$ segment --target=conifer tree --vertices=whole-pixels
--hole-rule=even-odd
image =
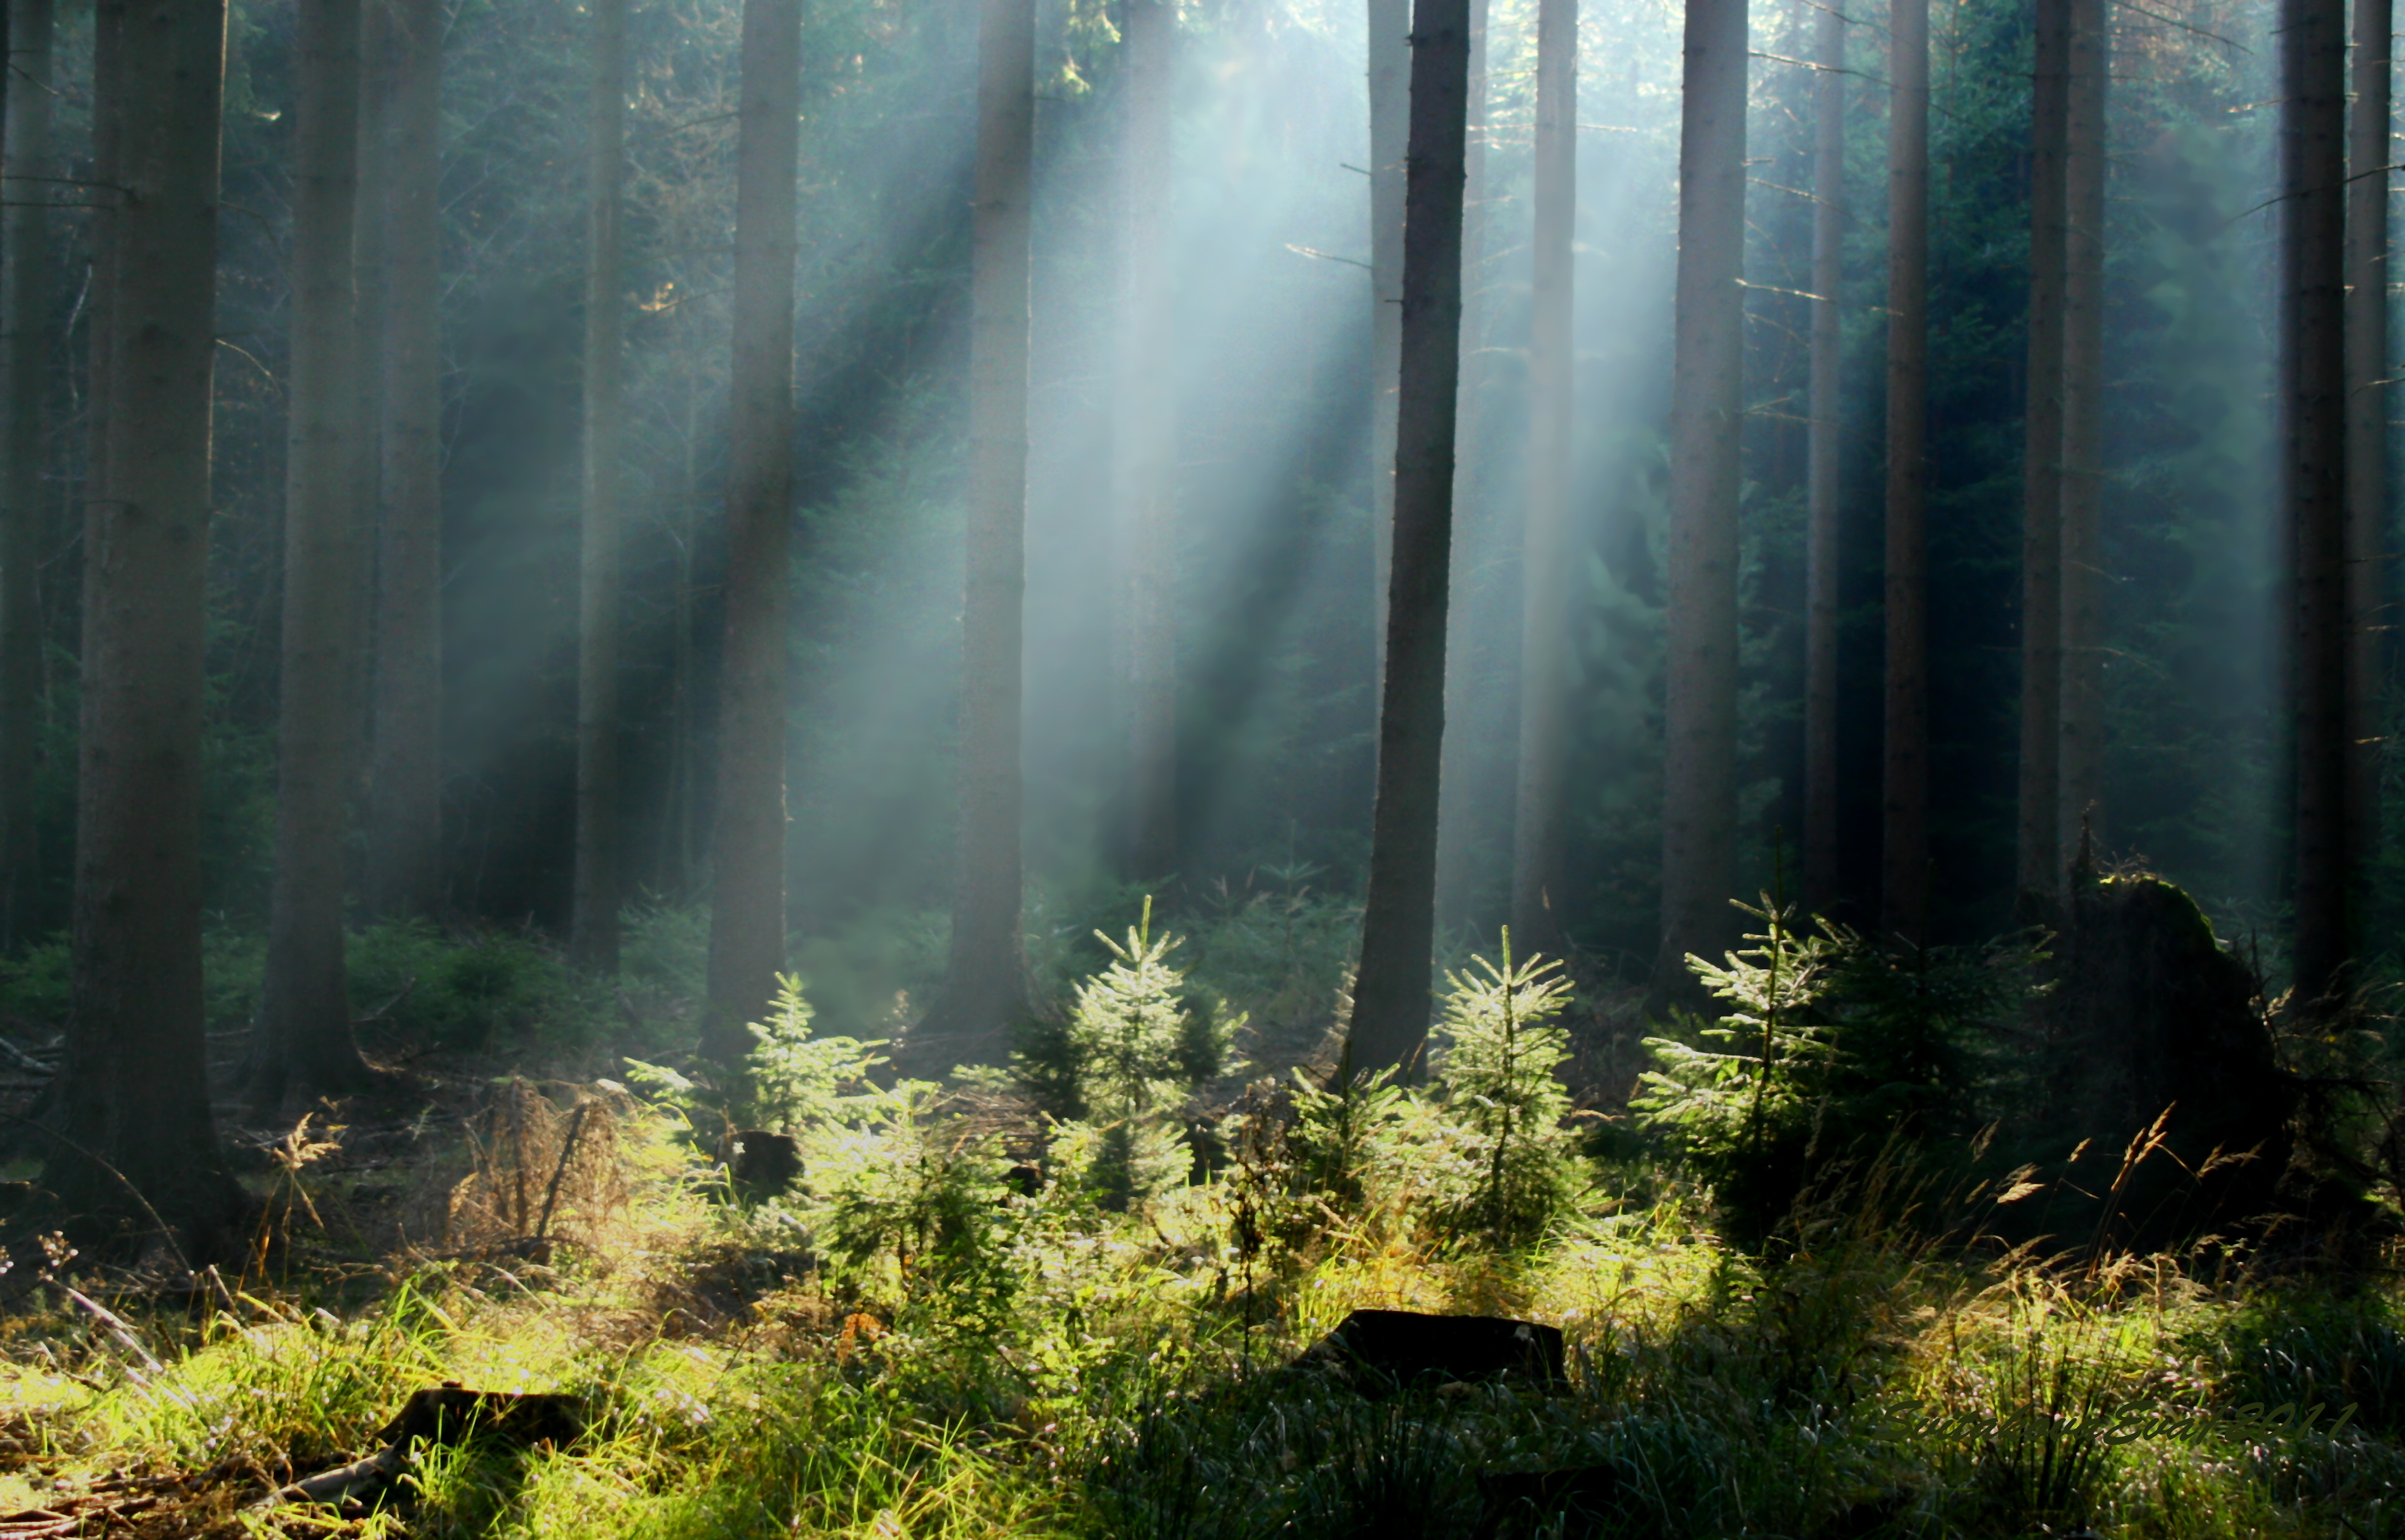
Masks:
[[[49,232],[48,219],[53,0],[15,0],[7,8],[9,85],[0,85],[6,106],[5,153],[11,195],[0,235],[0,949],[10,945],[29,932],[35,873],[34,784],[37,757],[40,628],[37,563],[40,558],[44,398],[49,360]]]
[[[1806,630],[1804,881],[1807,906],[1823,911],[1834,903],[1838,877],[1838,623],[1841,570],[1842,320],[1847,18],[1836,5],[1821,5],[1817,20],[1813,185],[1812,317],[1807,441],[1807,619]]]
[[[2060,859],[2061,631],[2061,462],[2062,441],[2070,35],[2072,0],[2036,0],[2032,107],[2030,278],[2024,417],[2020,718],[2016,887],[2023,919],[2035,919],[2060,896],[2064,869]]]
[[[1895,0],[1891,9],[1891,59],[1885,617],[1886,633],[1881,917],[1888,931],[1920,938],[1928,904],[1928,716],[1926,468],[1928,200],[1928,0]]]

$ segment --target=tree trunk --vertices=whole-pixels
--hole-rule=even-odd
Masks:
[[[1670,453],[1661,951],[1656,960],[1649,1011],[1694,994],[1686,956],[1718,952],[1731,933],[1729,903],[1737,883],[1736,768],[1739,451],[1748,20],[1745,0],[1690,0],[1685,16]]]
[[[346,794],[360,810],[371,806],[370,771],[373,763],[377,582],[376,545],[382,498],[382,443],[386,324],[384,248],[387,207],[387,128],[392,86],[390,0],[361,0],[359,39],[360,63],[358,171],[352,235],[354,347],[351,371],[356,388],[355,441],[350,457],[355,480],[351,505],[353,569],[348,581],[352,666]]]
[[[947,1046],[964,1061],[996,1061],[1008,1051],[1007,1031],[1024,1011],[1021,928],[1021,674],[1031,241],[1030,203],[1034,126],[1034,14],[1031,0],[981,0],[970,372],[970,497],[959,741],[959,845],[949,974],[943,995],[917,1030],[927,1053]]]
[[[715,816],[710,845],[714,885],[702,1053],[722,1064],[738,1064],[752,1045],[746,1024],[765,1020],[783,962],[784,735],[792,485],[794,330],[800,31],[798,0],[745,0],[742,21],[729,455],[726,483],[727,553]]]
[[[1413,20],[1397,449],[1394,466],[1395,523],[1371,866],[1346,1059],[1353,1074],[1413,1065],[1424,1044],[1430,1011],[1437,837],[1461,317],[1461,249],[1470,40],[1470,0],[1420,0]]]
[[[201,959],[200,780],[210,497],[210,423],[218,144],[226,10],[213,0],[103,0],[96,56],[95,106],[106,127],[99,181],[124,189],[106,219],[111,345],[96,384],[106,395],[105,463],[86,516],[87,574],[74,918],[75,1024],[63,1073],[64,1138],[54,1144],[45,1181],[74,1214],[118,1217],[197,1258],[226,1241],[239,1194],[219,1162],[207,1091]]]
[[[291,324],[274,880],[260,1014],[245,1078],[252,1103],[273,1117],[289,1098],[356,1089],[368,1076],[352,1034],[345,969],[345,885],[352,747],[353,623],[357,405],[352,258],[359,111],[359,0],[301,0],[298,14]]]
[[[2347,735],[2350,743],[2347,848],[2373,852],[2381,844],[2381,787],[2388,749],[2383,719],[2387,681],[2385,627],[2391,581],[2388,565],[2388,350],[2387,228],[2391,175],[2391,0],[2356,0],[2347,251],[2348,416],[2346,446],[2347,503],[2345,564],[2348,610]]]
[[[1928,104],[1927,0],[1894,0],[1891,17],[1891,65],[1885,616],[1886,635],[1884,735],[1882,924],[1887,931],[1919,940],[1924,932],[1929,896],[1926,480]]]
[[[1567,634],[1568,555],[1565,544],[1572,470],[1574,314],[1573,241],[1576,203],[1578,0],[1540,0],[1538,10],[1537,89],[1533,175],[1534,231],[1529,359],[1530,416],[1527,506],[1522,553],[1523,619],[1512,922],[1526,951],[1559,950],[1562,944],[1556,902],[1560,889],[1569,639]]]
[[[2291,541],[2293,626],[2290,693],[2294,704],[2295,917],[2292,947],[2298,998],[2314,1000],[2336,986],[2346,954],[2348,879],[2345,842],[2345,588],[2342,570],[2345,413],[2343,329],[2344,27],[2342,0],[2281,0],[2280,230],[2283,264],[2279,306],[2284,501]]]
[[[1805,902],[1814,912],[1827,912],[1835,903],[1838,882],[1838,626],[1840,604],[1843,312],[1846,17],[1835,5],[1819,9],[1815,88],[1814,203],[1807,475],[1804,874]]]
[[[2061,651],[2060,795],[2055,871],[2067,873],[2102,805],[2103,768],[2101,491],[2102,487],[2105,175],[2105,104],[2109,42],[2103,0],[2071,0],[2066,148],[2064,164],[2065,250],[2061,394],[2060,555]]]
[[[442,675],[439,289],[440,94],[443,8],[438,0],[390,0],[391,93],[388,102],[384,258],[386,317],[382,438],[382,495],[369,883],[370,905],[386,916],[429,914],[440,903]]]
[[[1115,441],[1118,501],[1130,551],[1127,623],[1131,790],[1130,875],[1141,883],[1157,884],[1176,866],[1176,654],[1174,601],[1176,454],[1175,371],[1173,360],[1175,259],[1167,196],[1174,175],[1172,127],[1176,12],[1170,0],[1128,0],[1124,7],[1127,117],[1121,163],[1125,231],[1125,287]]]
[[[581,968],[602,976],[614,975],[617,967],[621,846],[619,795],[620,475],[622,334],[620,215],[626,102],[626,0],[596,0],[591,8],[594,81],[588,148],[589,214],[584,352],[583,472],[575,869],[570,952]]]
[[[13,0],[7,9],[10,90],[6,90],[6,170],[12,193],[0,243],[0,455],[6,457],[0,475],[0,951],[29,938],[35,861],[33,790],[36,766],[40,674],[40,634],[37,575],[42,519],[43,408],[49,360],[49,243],[46,204],[51,198],[49,140],[53,12],[52,0]]]
[[[1395,500],[1393,475],[1397,445],[1404,249],[1406,132],[1410,109],[1412,0],[1367,0],[1368,98],[1370,114],[1371,273],[1373,304],[1370,462],[1372,551],[1372,643],[1381,674],[1385,666]]]
[[[2021,624],[2022,641],[2016,885],[2018,911],[2022,921],[2033,923],[2059,906],[2067,870],[2060,858],[2061,520],[2064,326],[2067,244],[2066,174],[2072,0],[2036,0],[2032,135],[2030,279],[2025,401]]]

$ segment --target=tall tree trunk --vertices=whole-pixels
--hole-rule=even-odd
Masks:
[[[360,63],[357,189],[353,203],[353,379],[356,389],[351,513],[354,568],[348,581],[352,670],[347,777],[349,796],[362,812],[370,806],[369,775],[373,763],[377,574],[376,551],[382,497],[382,443],[386,327],[384,245],[387,209],[387,129],[392,87],[390,0],[360,0]]]
[[[1175,371],[1173,361],[1174,271],[1168,193],[1174,175],[1172,128],[1176,11],[1170,0],[1127,0],[1124,8],[1126,122],[1121,164],[1125,231],[1125,287],[1115,446],[1118,505],[1130,552],[1127,595],[1131,793],[1130,875],[1142,883],[1159,883],[1176,865],[1176,653],[1174,603],[1176,449]]]
[[[1919,939],[1923,931],[1929,895],[1926,490],[1928,0],[1893,0],[1891,16],[1891,65],[1885,618],[1886,635],[1884,736],[1882,917],[1885,930]]]
[[[976,151],[970,382],[970,500],[963,629],[963,650],[959,739],[959,845],[949,974],[944,992],[919,1030],[928,1049],[949,1045],[966,1060],[992,1061],[1007,1052],[1007,1030],[1024,1012],[1021,925],[1021,710],[1031,246],[1031,182],[1034,128],[1034,17],[1032,0],[980,0],[978,138]]]
[[[2392,0],[2356,0],[2347,251],[2347,352],[2348,384],[2346,553],[2349,651],[2347,680],[2349,764],[2347,847],[2358,852],[2372,852],[2381,846],[2381,786],[2388,751],[2383,719],[2387,682],[2386,616],[2392,581],[2389,567],[2387,380],[2389,375],[2387,257],[2391,150]]]
[[[440,0],[391,0],[389,18],[391,92],[388,102],[384,259],[387,336],[385,347],[373,760],[369,852],[369,897],[374,911],[387,915],[428,914],[440,903],[442,674],[439,290],[440,101],[443,9]]]
[[[274,861],[268,948],[260,1017],[246,1076],[252,1102],[272,1114],[291,1097],[353,1089],[368,1078],[352,1033],[345,969],[345,885],[352,747],[353,623],[357,406],[352,259],[359,110],[359,0],[302,0],[299,6],[290,347]]]
[[[1404,248],[1406,132],[1410,109],[1412,0],[1367,0],[1366,17],[1370,127],[1371,272],[1373,306],[1370,463],[1372,552],[1372,643],[1383,672],[1386,637],[1395,499],[1393,478],[1397,444]]]
[[[2050,914],[2062,890],[2066,867],[2060,859],[2061,529],[2067,210],[2066,206],[2072,0],[2036,0],[2032,98],[2030,270],[2024,433],[2021,637],[2022,651],[2016,885],[2018,911],[2026,923]]]
[[[798,0],[745,0],[742,21],[729,459],[726,482],[727,553],[715,816],[711,840],[713,888],[703,1053],[723,1064],[738,1064],[751,1045],[746,1024],[765,1020],[783,962],[784,741],[792,483],[794,330],[800,31]]]
[[[1470,38],[1470,0],[1419,0],[1413,19],[1399,405],[1394,478],[1395,523],[1371,866],[1346,1057],[1353,1074],[1413,1064],[1424,1043],[1430,1013],[1437,835],[1460,342],[1462,229]]]
[[[625,120],[626,0],[595,0],[590,8],[594,76],[588,145],[589,212],[584,329],[576,832],[571,952],[580,967],[604,976],[616,973],[620,895],[619,717],[621,379],[623,374],[620,215]]]
[[[1540,0],[1538,10],[1537,91],[1533,175],[1534,230],[1529,376],[1530,406],[1528,490],[1522,558],[1523,620],[1512,922],[1527,951],[1560,949],[1562,932],[1554,904],[1560,889],[1569,640],[1567,635],[1568,559],[1565,545],[1572,469],[1574,315],[1573,238],[1576,208],[1578,0]]]
[[[2342,0],[2281,0],[2280,229],[2283,265],[2280,305],[2283,498],[2290,534],[2293,623],[2290,693],[2294,704],[2295,915],[2292,951],[2298,997],[2313,1001],[2336,986],[2346,954],[2349,852],[2345,849],[2345,587],[2343,578],[2345,370],[2343,347],[2344,9]]]
[[[2061,651],[2060,795],[2055,871],[2067,872],[2103,800],[2103,768],[2101,492],[2102,488],[2105,176],[2105,104],[2109,42],[2103,0],[2071,0],[2065,179],[2065,255],[2062,351],[2060,498],[2060,562]]]
[[[239,1195],[218,1160],[207,1088],[201,966],[200,771],[206,607],[215,259],[225,9],[214,0],[103,0],[96,53],[96,107],[105,124],[100,181],[124,190],[106,220],[111,345],[96,384],[106,392],[105,465],[86,512],[87,587],[73,936],[75,1017],[64,1072],[64,1137],[54,1145],[45,1180],[75,1214],[124,1216],[145,1233],[162,1225],[193,1259],[225,1241]]]
[[[35,853],[33,808],[40,680],[40,636],[37,573],[42,517],[43,406],[49,362],[49,241],[50,78],[53,24],[52,0],[13,0],[7,9],[10,89],[6,89],[6,170],[13,195],[0,237],[0,455],[6,458],[0,472],[0,950],[25,939],[31,928]]]
[[[1805,903],[1815,911],[1827,911],[1835,902],[1838,879],[1838,624],[1840,603],[1843,311],[1846,17],[1835,4],[1819,8],[1815,84],[1814,197],[1807,478],[1804,873]]]
[[[1685,15],[1672,400],[1666,699],[1661,950],[1656,959],[1649,1010],[1693,992],[1686,956],[1716,953],[1731,932],[1729,903],[1737,881],[1736,780],[1739,427],[1741,419],[1746,79],[1749,35],[1746,0],[1690,0]]]

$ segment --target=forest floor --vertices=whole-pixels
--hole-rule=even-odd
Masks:
[[[14,1246],[0,1306],[0,1535],[882,1536],[2130,1535],[2405,1536],[2405,1304],[2392,1269],[2300,1279],[2230,1250],[2060,1262],[1934,1244],[1862,1194],[1794,1215],[1780,1261],[1751,1259],[1718,1239],[1708,1193],[1653,1156],[1588,1159],[1574,1203],[1535,1243],[1478,1245],[1420,1201],[1426,1171],[1329,1193],[1301,1189],[1240,1102],[1217,1169],[1118,1211],[1051,1169],[1020,1164],[1043,1122],[995,1078],[822,1105],[801,1183],[785,1197],[734,1190],[704,1117],[640,1072],[656,998],[619,993],[617,1043],[443,1046],[391,1010],[364,1032],[407,1081],[251,1139],[260,1229],[246,1261],[193,1275],[133,1272]],[[1568,1377],[1418,1385],[1388,1395],[1286,1365],[1360,1307],[1507,1315],[1563,1329]],[[413,1393],[452,1382],[473,1392],[564,1393],[567,1422],[401,1447],[343,1502],[274,1501],[290,1484],[375,1454]]]

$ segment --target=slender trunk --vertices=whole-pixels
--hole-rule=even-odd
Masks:
[[[2105,104],[2109,42],[2103,0],[2071,0],[2066,148],[2062,346],[2060,574],[2061,648],[2060,795],[2055,871],[2066,873],[2102,808],[2103,769],[2101,492],[2102,488],[2105,176]]]
[[[959,847],[949,973],[945,991],[919,1030],[929,1049],[947,1044],[966,1060],[993,1061],[1008,1051],[1007,1031],[1024,1011],[1021,927],[1021,672],[1031,242],[1030,203],[1034,126],[1034,17],[1031,0],[981,0],[970,365],[970,478],[959,744]]]
[[[52,0],[13,0],[7,9],[10,89],[6,90],[6,169],[12,196],[0,239],[0,455],[6,455],[0,473],[0,950],[26,938],[31,928],[35,859],[33,794],[39,718],[40,634],[37,572],[42,518],[43,407],[49,359],[49,232],[50,82],[53,17]]]
[[[1928,787],[1927,570],[1925,512],[1926,470],[1928,87],[1927,0],[1894,0],[1891,12],[1891,64],[1885,620],[1886,640],[1884,735],[1882,917],[1885,930],[1919,940],[1923,932],[1929,896]]]
[[[1463,315],[1455,499],[1457,545],[1466,559],[1456,565],[1455,610],[1464,616],[1460,646],[1448,647],[1447,721],[1456,727],[1445,738],[1438,861],[1438,925],[1441,931],[1470,919],[1468,900],[1485,889],[1484,806],[1492,801],[1493,788],[1479,772],[1485,726],[1500,698],[1494,687],[1495,613],[1502,594],[1485,556],[1498,534],[1484,485],[1487,453],[1490,321],[1488,140],[1488,0],[1471,0],[1463,223]],[[1471,922],[1484,929],[1490,917],[1481,914]]]
[[[1437,837],[1461,317],[1461,249],[1470,38],[1470,0],[1419,0],[1413,19],[1397,452],[1394,466],[1395,523],[1371,866],[1346,1057],[1354,1074],[1414,1064],[1429,1020]]]
[[[1372,563],[1372,643],[1383,672],[1386,633],[1395,499],[1393,478],[1397,444],[1404,248],[1406,132],[1410,109],[1412,0],[1367,0],[1368,98],[1370,113],[1371,273],[1373,302],[1371,455]]]
[[[1540,0],[1533,188],[1535,223],[1529,361],[1530,416],[1527,508],[1522,553],[1523,615],[1519,736],[1511,923],[1529,952],[1559,949],[1562,933],[1555,904],[1559,893],[1569,642],[1566,622],[1568,581],[1566,537],[1572,462],[1574,313],[1573,236],[1576,212],[1577,0]]]
[[[2383,727],[2387,686],[2385,617],[2388,605],[2388,347],[2387,232],[2391,153],[2391,0],[2356,0],[2347,251],[2347,441],[2346,586],[2348,609],[2347,733],[2350,749],[2346,847],[2364,854],[2377,850],[2382,843],[2381,790],[2388,747]]]
[[[2283,496],[2290,537],[2293,625],[2290,692],[2294,707],[2295,870],[2293,958],[2298,997],[2314,1001],[2336,986],[2346,954],[2345,745],[2343,526],[2345,378],[2343,345],[2344,24],[2342,0],[2281,0],[2281,245],[2283,263],[2279,313],[2282,358]]]
[[[440,903],[442,690],[439,282],[440,89],[443,9],[440,0],[390,0],[391,93],[387,104],[384,260],[387,333],[385,345],[373,758],[369,854],[369,903],[382,915],[429,914]]]
[[[1172,357],[1175,291],[1168,190],[1173,178],[1172,117],[1176,13],[1171,0],[1128,0],[1124,7],[1127,117],[1121,163],[1125,230],[1125,290],[1115,443],[1118,505],[1130,545],[1128,611],[1131,811],[1130,874],[1142,883],[1159,883],[1176,865],[1176,655],[1174,604],[1176,447],[1175,371]]]
[[[368,774],[373,763],[375,633],[376,547],[382,484],[381,447],[386,319],[384,259],[387,109],[391,91],[389,0],[362,0],[360,10],[360,61],[358,183],[353,210],[355,441],[350,458],[355,478],[351,505],[354,567],[347,584],[351,620],[351,727],[346,777],[353,804],[363,810],[369,805]]]
[[[2061,893],[2066,867],[2060,859],[2061,510],[2067,221],[2066,190],[2072,0],[2036,0],[2032,134],[2031,251],[2024,425],[2021,696],[2017,853],[2018,908],[2023,921],[2035,921],[2049,912]]]
[[[626,105],[626,0],[593,0],[591,14],[594,80],[588,148],[589,210],[584,367],[583,470],[576,831],[571,951],[580,967],[604,976],[614,974],[617,966],[620,889],[619,773],[620,476],[622,331],[620,215]]]
[[[1835,905],[1838,882],[1838,624],[1840,603],[1843,311],[1846,17],[1835,4],[1819,9],[1815,85],[1814,203],[1807,470],[1804,878],[1806,904],[1823,913]]]
[[[746,1024],[765,1020],[783,962],[784,721],[792,485],[794,330],[800,15],[798,0],[745,0],[742,21],[729,459],[726,484],[727,553],[715,816],[711,842],[713,894],[702,1052],[722,1064],[738,1064],[751,1045]]]
[[[353,1038],[345,969],[344,892],[352,737],[354,520],[357,394],[352,266],[359,105],[359,0],[302,0],[299,6],[290,350],[274,883],[260,1015],[245,1079],[253,1103],[272,1115],[291,1097],[353,1089],[368,1077]]]
[[[76,1024],[65,1067],[64,1137],[54,1148],[45,1181],[75,1214],[125,1216],[143,1231],[162,1223],[193,1259],[224,1242],[239,1194],[219,1163],[207,1089],[201,961],[200,776],[210,484],[210,392],[224,7],[214,0],[103,0],[95,100],[106,124],[101,181],[123,189],[109,222],[110,347],[94,385],[107,393],[106,462],[86,514],[87,571],[73,944]]]
[[[1737,880],[1736,780],[1739,427],[1741,419],[1746,77],[1749,38],[1746,0],[1690,0],[1685,15],[1673,377],[1671,409],[1661,950],[1655,964],[1650,1010],[1693,993],[1686,956],[1716,953],[1731,931],[1729,904]]]

